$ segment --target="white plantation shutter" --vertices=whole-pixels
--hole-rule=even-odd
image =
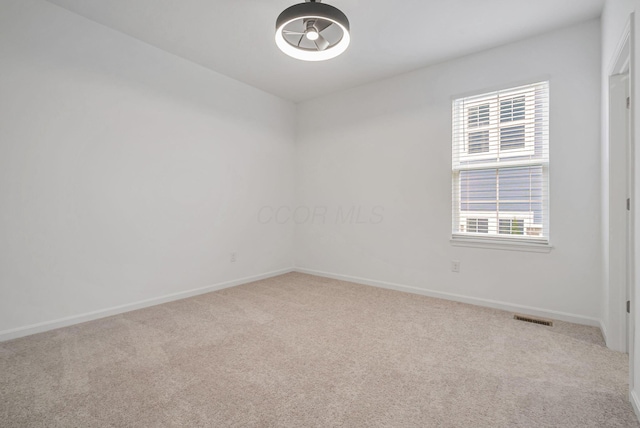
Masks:
[[[549,126],[549,94],[548,81],[529,85],[453,100],[452,172],[453,182],[453,238],[487,238],[503,240],[523,240],[534,243],[548,243],[549,219],[548,204]]]

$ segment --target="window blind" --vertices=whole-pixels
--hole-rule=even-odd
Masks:
[[[524,240],[532,242],[547,243],[549,235],[548,183],[549,151],[549,86],[547,81],[453,100],[452,149],[452,210],[453,238],[487,238],[503,240]]]

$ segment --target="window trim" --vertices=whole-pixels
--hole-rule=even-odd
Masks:
[[[549,253],[554,249],[551,238],[552,234],[551,223],[551,181],[549,153],[549,157],[534,164],[528,161],[523,162],[519,160],[511,161],[496,162],[496,167],[500,167],[533,166],[541,166],[546,177],[546,197],[542,200],[545,217],[543,226],[546,230],[546,236],[541,238],[507,234],[483,236],[485,234],[470,234],[454,231],[455,219],[455,213],[452,208],[452,222],[450,242],[452,246],[501,250],[521,251],[543,253]],[[502,91],[508,94],[511,90],[519,87],[543,83],[547,83],[547,90],[549,114],[547,121],[548,130],[551,126],[551,104],[552,80],[550,75],[543,75],[536,78],[518,81],[505,85],[489,87],[485,89],[466,92],[451,96],[450,100],[452,107],[455,101],[464,98],[469,98]],[[475,168],[459,168],[452,167],[452,173]],[[452,109],[451,124],[456,119]],[[449,144],[453,147],[453,133]],[[479,130],[486,129],[486,126],[478,126]],[[477,169],[484,169],[488,167],[488,163],[482,168],[478,167]],[[551,150],[548,142],[547,150]],[[453,199],[451,205],[453,208]]]

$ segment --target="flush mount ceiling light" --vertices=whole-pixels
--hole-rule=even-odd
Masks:
[[[347,48],[350,42],[349,27],[349,22],[346,16],[341,11],[334,7],[314,0],[306,0],[306,2],[289,7],[282,12],[277,19],[275,40],[278,47],[286,54],[294,58],[307,61],[321,61],[333,58],[343,53]]]

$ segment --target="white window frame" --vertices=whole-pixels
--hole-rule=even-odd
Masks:
[[[453,119],[453,134],[452,149],[453,153],[452,172],[453,200],[452,209],[452,244],[466,246],[548,252],[551,248],[549,237],[549,170],[548,133],[549,119],[547,110],[545,138],[542,156],[536,156],[536,140],[534,136],[536,131],[535,108],[528,107],[536,105],[536,93],[542,86],[549,93],[549,82],[545,81],[528,85],[522,85],[504,90],[494,91],[472,96],[454,98],[452,103]],[[466,170],[495,169],[530,166],[542,168],[543,192],[542,210],[543,224],[534,224],[534,212],[474,211],[463,211],[461,205],[460,184],[460,173]],[[520,148],[501,150],[500,130],[519,125],[525,125],[524,147]],[[525,96],[525,110],[523,119],[501,122],[501,101]],[[485,152],[469,153],[469,134],[476,131],[489,131],[489,150]],[[524,235],[499,233],[499,218],[501,219],[522,220],[524,224]],[[470,120],[470,110],[489,104],[489,122],[473,126]],[[484,219],[489,219],[489,233],[467,232],[466,227],[467,219]],[[476,122],[485,116],[479,115]]]

